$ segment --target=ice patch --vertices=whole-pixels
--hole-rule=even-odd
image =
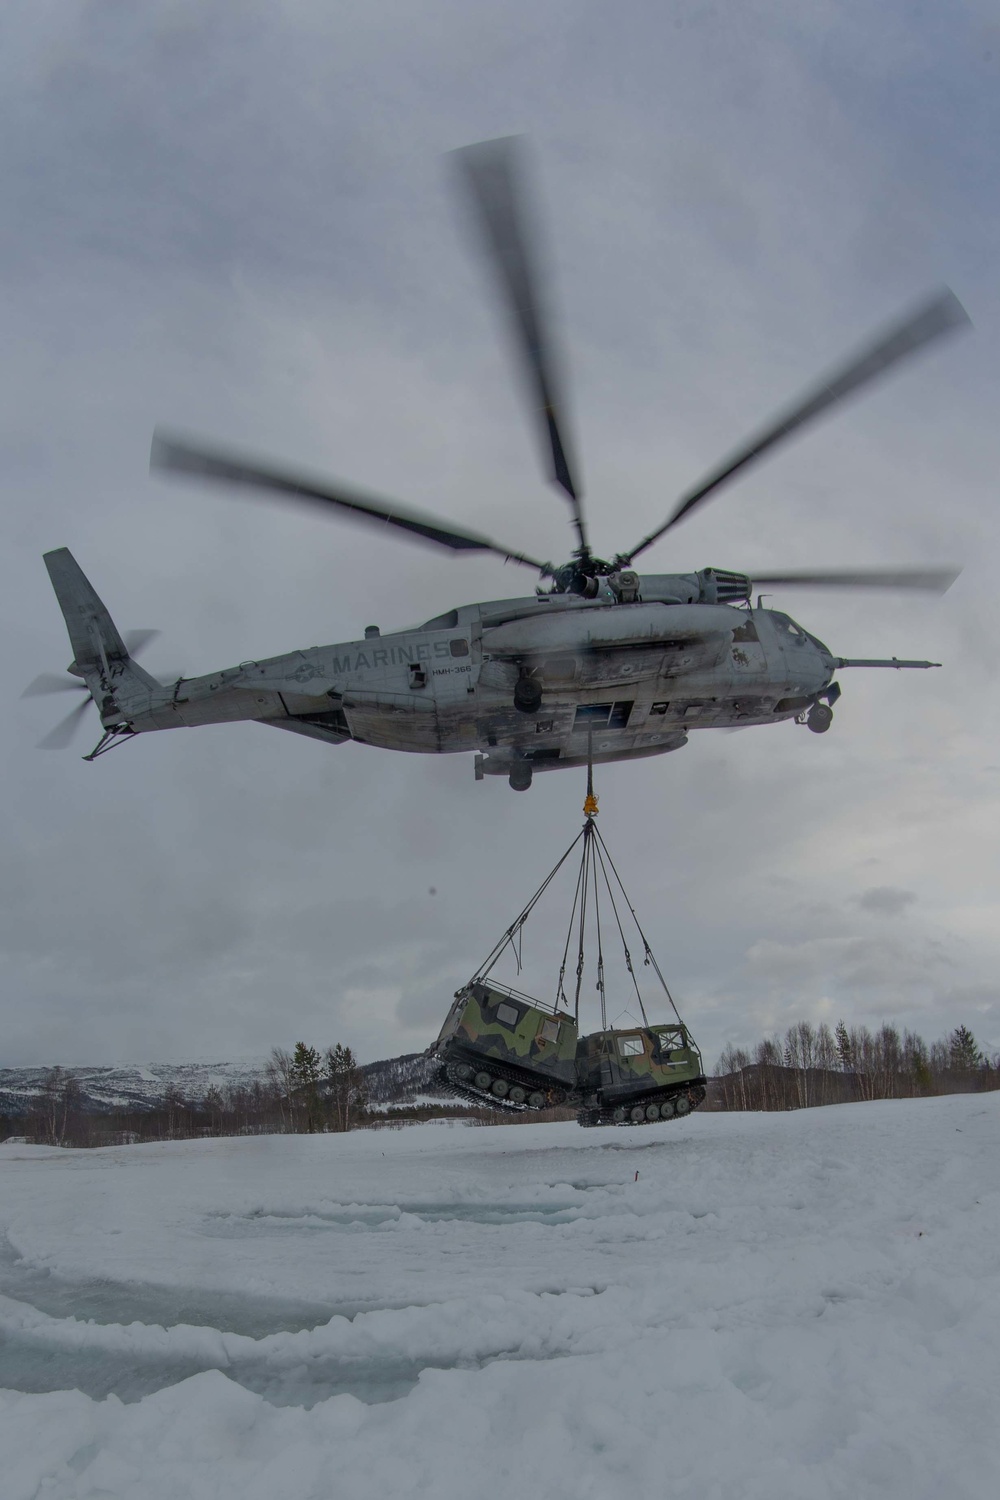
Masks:
[[[494,1298],[488,1308],[460,1299],[448,1304],[373,1310],[347,1318],[337,1315],[321,1326],[256,1339],[207,1326],[100,1323],[75,1317],[55,1318],[12,1298],[0,1295],[0,1386],[35,1393],[76,1388],[99,1400],[111,1395],[129,1403],[209,1369],[225,1371],[229,1378],[277,1405],[311,1405],[343,1393],[369,1404],[395,1400],[411,1389],[426,1369],[478,1369],[494,1361],[555,1358],[568,1353],[579,1333],[558,1306],[563,1298],[593,1298],[595,1293],[587,1287],[577,1292]]]

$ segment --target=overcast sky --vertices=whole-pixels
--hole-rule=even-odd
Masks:
[[[375,530],[147,476],[150,430],[158,421],[330,472],[544,556],[568,556],[568,507],[545,482],[495,306],[455,201],[444,152],[510,131],[530,135],[592,537],[599,554],[633,544],[739,439],[885,321],[943,282],[955,288],[976,324],[761,466],[643,557],[648,570],[964,563],[964,574],[943,600],[788,593],[775,600],[840,655],[927,657],[945,663],[937,673],[846,673],[832,731],[821,738],[791,724],[730,734],[700,732],[676,755],[600,770],[601,826],[680,1005],[708,1056],[800,1019],[910,1025],[932,1038],[962,1022],[1000,1049],[997,630],[1000,325],[1000,23],[987,0],[666,3],[258,0],[7,0],[1,21],[0,417],[3,754],[0,1065],[247,1058],[302,1040],[350,1043],[364,1060],[425,1047],[459,983],[475,968],[579,827],[583,776],[554,772],[519,796],[500,778],[474,783],[472,756],[410,757],[355,745],[332,748],[250,724],[148,735],[89,766],[96,713],[70,752],[35,749],[73,699],[18,699],[25,684],[71,657],[40,553],[69,545],[122,628],[160,627],[144,665],[173,676],[410,625],[460,603],[531,592],[531,575],[493,560],[456,560]],[[554,901],[538,935],[546,953],[567,913]]]

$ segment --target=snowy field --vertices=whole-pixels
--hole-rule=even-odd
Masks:
[[[639,1130],[579,1130],[574,1124],[473,1129],[454,1123],[342,1136],[214,1140],[78,1152],[0,1145],[0,1489],[5,1500],[175,1500],[460,1497],[696,1497],[700,1500],[901,1500],[996,1496],[1000,1481],[1000,1094],[827,1108],[784,1115],[705,1115]]]

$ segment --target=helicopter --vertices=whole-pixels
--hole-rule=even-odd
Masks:
[[[636,544],[603,560],[590,547],[575,462],[569,452],[551,328],[543,307],[520,138],[506,137],[454,151],[459,177],[510,325],[521,371],[540,431],[549,476],[568,502],[576,544],[568,561],[554,565],[452,524],[343,485],[157,428],[151,445],[150,472],[316,504],[329,513],[394,527],[418,542],[456,553],[488,553],[540,575],[533,595],[458,606],[414,628],[386,634],[370,624],[362,639],[291,653],[165,684],[145,672],[133,657],[152,632],[123,637],[68,548],[43,556],[75,652],[68,680],[43,673],[25,695],[79,687],[88,697],[40,744],[63,748],[91,700],[99,709],[103,733],[88,762],[140,734],[176,727],[251,720],[333,745],[356,743],[415,753],[473,753],[476,779],[504,774],[515,791],[530,788],[536,772],[637,759],[680,749],[694,729],[754,727],[792,720],[819,734],[829,730],[841,688],[834,675],[845,668],[928,669],[938,662],[837,656],[789,615],[761,604],[763,587],[892,588],[943,593],[959,574],[955,567],[754,574],[707,567],[692,573],[638,573],[635,560],[741,473],[817,418],[922,349],[970,322],[957,297],[940,290],[885,330],[744,443],[681,497],[669,517]]]

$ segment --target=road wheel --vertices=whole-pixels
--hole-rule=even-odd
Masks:
[[[657,1120],[661,1117],[659,1104],[654,1102],[646,1106],[645,1113],[646,1118],[651,1121]]]
[[[529,1096],[527,1101],[530,1107],[534,1109],[540,1109],[544,1106],[546,1101],[543,1093],[536,1091]]]
[[[499,1078],[494,1080],[491,1086],[491,1091],[493,1095],[499,1098],[504,1098],[508,1093],[509,1087],[508,1083],[505,1079]]]
[[[619,1106],[614,1109],[612,1116],[613,1121],[617,1124],[621,1124],[625,1121],[627,1112],[624,1106]]]
[[[675,1111],[675,1105],[673,1100],[668,1099],[661,1102],[659,1107],[660,1117],[665,1120],[673,1118]]]
[[[492,1082],[492,1076],[484,1072],[480,1072],[475,1075],[474,1083],[477,1088],[481,1090],[488,1090]]]
[[[634,1123],[638,1123],[644,1120],[645,1116],[645,1111],[644,1107],[640,1105],[635,1105],[630,1111],[630,1118]]]
[[[526,1090],[521,1086],[515,1084],[509,1088],[508,1096],[511,1102],[518,1104],[524,1103],[526,1096]]]
[[[454,1075],[459,1081],[466,1082],[472,1075],[473,1070],[470,1065],[464,1064],[458,1064],[454,1070]]]
[[[690,1112],[691,1105],[686,1095],[679,1095],[674,1102],[674,1106],[677,1116],[683,1116]]]

